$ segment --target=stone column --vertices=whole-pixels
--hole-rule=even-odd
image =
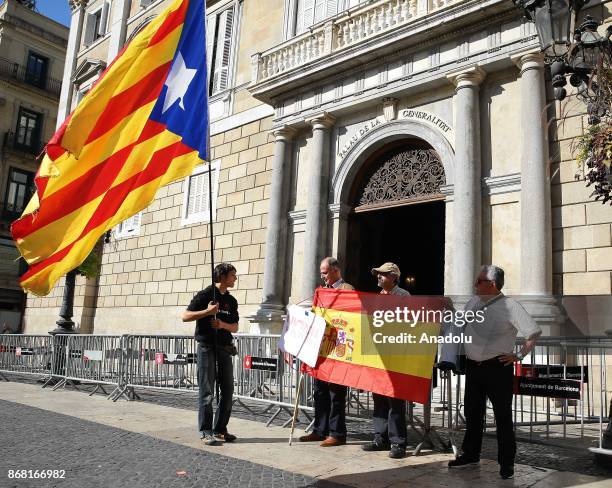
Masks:
[[[306,121],[312,125],[313,134],[310,167],[309,190],[306,219],[303,277],[301,295],[305,308],[310,306],[314,290],[320,283],[319,267],[321,259],[325,256],[328,221],[327,217],[330,156],[330,130],[335,121],[334,117],[327,113],[323,113]]]
[[[266,240],[262,302],[256,314],[250,318],[252,322],[259,324],[259,332],[266,333],[279,332],[285,307],[285,293],[286,289],[285,268],[287,257],[287,236],[288,222],[289,188],[292,154],[291,149],[292,145],[291,141],[297,131],[287,125],[271,131],[275,138],[275,147],[272,174],[270,204],[267,220],[268,224]]]
[[[454,104],[455,120],[455,155],[453,219],[454,223],[452,240],[453,264],[453,294],[463,296],[471,296],[474,290],[473,285],[476,274],[481,262],[481,164],[479,86],[487,74],[477,65],[470,68],[448,75],[448,77],[456,87]]]
[[[71,20],[62,83],[56,126],[59,128],[70,113],[72,109],[71,105],[73,94],[73,88],[72,77],[76,67],[77,57],[80,45],[85,15],[85,9],[89,0],[70,0],[71,14]]]
[[[549,162],[547,131],[546,102],[543,56],[537,51],[520,55],[512,58],[520,70],[521,82],[521,138],[522,142],[521,161],[521,299],[529,312],[542,324],[554,325],[559,320],[559,311],[552,296],[552,235]]]
[[[110,21],[110,34],[109,47],[107,55],[107,65],[109,65],[124,46],[126,40],[127,26],[127,20],[129,16],[132,0],[117,0],[112,10],[112,17]]]

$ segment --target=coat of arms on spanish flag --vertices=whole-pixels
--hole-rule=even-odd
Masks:
[[[388,312],[395,314],[400,310],[400,320],[404,310],[413,318],[412,311],[421,313],[418,317],[426,318],[427,312],[442,311],[446,303],[442,297],[396,296],[345,290],[318,288],[314,294],[313,311],[325,319],[327,326],[319,352],[319,357],[315,368],[306,368],[307,372],[318,379],[389,396],[424,404],[429,402],[433,367],[438,346],[436,340],[440,330],[440,323],[417,319],[409,322],[387,320],[383,325],[374,323],[375,313]]]
[[[194,166],[208,159],[208,115],[204,0],[176,0],[152,21],[120,52],[95,85],[48,143],[44,157],[35,179],[37,190],[20,218],[12,224],[11,231],[19,251],[31,267],[21,279],[22,288],[37,295],[47,295],[59,278],[82,263],[104,233],[149,205],[160,187],[192,173]]]

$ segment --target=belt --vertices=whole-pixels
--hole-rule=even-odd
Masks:
[[[499,360],[500,356],[498,356],[482,361],[476,361],[469,358],[467,358],[467,363],[477,366],[498,365],[502,365],[502,364]]]

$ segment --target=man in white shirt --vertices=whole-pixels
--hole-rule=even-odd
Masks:
[[[403,458],[406,454],[407,431],[406,422],[406,400],[392,398],[372,392],[374,407],[373,417],[374,431],[374,441],[362,446],[363,451],[389,451],[389,457],[396,459]],[[381,289],[380,294],[385,294],[403,296],[410,296],[409,292],[398,285],[401,273],[399,268],[396,264],[388,262],[371,270],[373,275],[377,277],[378,285]]]
[[[484,321],[466,324],[464,335],[472,338],[472,343],[464,343],[466,356],[466,383],[464,400],[466,423],[466,432],[462,446],[463,454],[448,464],[450,468],[459,468],[479,464],[487,399],[491,401],[496,422],[498,446],[498,460],[502,479],[512,478],[514,474],[514,463],[516,448],[512,416],[513,379],[514,373],[513,363],[521,361],[531,351],[542,331],[533,319],[519,303],[501,293],[504,282],[504,271],[495,265],[484,265],[474,283],[476,294],[466,305],[465,310],[480,311],[484,313]],[[526,338],[526,342],[518,354],[513,354],[517,333]]]

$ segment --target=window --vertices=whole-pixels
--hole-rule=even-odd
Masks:
[[[297,6],[295,30],[295,35],[303,33],[310,27],[344,10],[357,5],[367,0],[297,0]]]
[[[190,176],[185,179],[185,189],[182,216],[182,225],[196,223],[209,222],[209,203],[210,199],[209,190],[209,172],[212,167],[212,174],[211,176],[213,188],[212,200],[213,202],[213,221],[216,217],[216,203],[220,164],[218,160],[210,165],[199,165]]]
[[[85,46],[88,46],[104,36],[107,31],[108,21],[110,13],[110,1],[106,1],[98,10],[87,15],[86,29],[85,34]]]
[[[140,4],[141,8],[145,8],[152,4],[152,3],[157,0],[140,0]]]
[[[116,227],[114,232],[116,238],[129,237],[139,235],[140,231],[140,225],[142,218],[142,212],[140,212],[127,219],[121,223]]]
[[[45,88],[48,65],[48,58],[39,55],[31,51],[29,52],[26,70],[25,81],[34,86],[41,88]]]
[[[5,215],[15,219],[20,216],[34,191],[35,191],[34,182],[34,173],[15,168],[10,168],[5,199]]]
[[[218,93],[228,88],[230,83],[234,29],[235,11],[235,7],[233,6],[217,14],[211,15],[207,21],[207,56],[210,61],[209,66],[209,76],[210,84],[209,91],[211,95]]]
[[[20,107],[16,132],[15,145],[16,147],[27,151],[38,152],[40,148],[41,136],[42,114],[37,113]]]

